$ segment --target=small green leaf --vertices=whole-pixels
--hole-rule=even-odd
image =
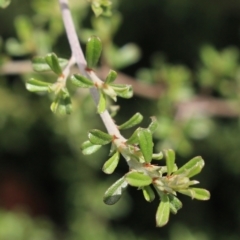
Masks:
[[[2,8],[6,8],[11,2],[11,0],[0,0],[0,7]]]
[[[117,77],[117,72],[113,71],[115,70],[110,70],[108,74],[106,80],[105,78],[105,83],[108,84],[112,83],[113,82],[114,82]]]
[[[146,186],[142,188],[143,194],[146,201],[151,202],[155,199],[155,194],[151,187],[150,186]]]
[[[86,55],[87,67],[90,69],[94,68],[99,60],[101,54],[102,48],[102,44],[100,38],[96,36],[91,36],[88,40],[86,47]]]
[[[101,91],[99,91],[99,100],[97,108],[97,110],[99,114],[103,113],[106,109],[106,98],[105,94]]]
[[[153,147],[152,134],[149,129],[146,129],[140,128],[138,132],[139,145],[145,160],[148,163],[150,163],[152,159],[153,149]]]
[[[156,117],[151,117],[152,122],[150,124],[148,127],[148,129],[152,132],[150,133],[154,133],[158,126],[158,123]]]
[[[161,197],[161,201],[158,207],[156,215],[156,225],[157,227],[161,227],[167,224],[167,223],[169,219],[170,209],[170,205],[168,196],[165,194],[164,193]]]
[[[175,172],[172,174],[176,175],[179,174],[183,174],[187,177],[189,178],[197,174],[201,171],[204,166],[204,161],[201,156],[197,156],[189,161]]]
[[[156,153],[152,155],[152,159],[157,160],[162,160],[163,158],[163,153],[161,152],[157,153]]]
[[[175,161],[175,152],[171,149],[166,150],[164,151],[166,156],[167,172],[168,177],[173,172]]]
[[[125,176],[126,181],[130,184],[129,185],[136,187],[141,187],[149,185],[152,183],[152,178],[139,172],[132,171],[128,173]]]
[[[51,107],[52,112],[57,113],[61,115],[70,114],[72,111],[71,99],[69,95],[68,90],[65,88],[63,88],[56,96],[53,103],[52,102],[50,109]]]
[[[89,88],[94,86],[94,83],[89,79],[79,74],[75,74],[71,77],[71,81],[75,86],[83,88]]]
[[[186,189],[178,190],[178,192],[191,197],[193,199],[204,200],[208,200],[210,199],[210,195],[209,191],[205,190],[207,189],[197,188],[188,188],[190,189]]]
[[[105,204],[112,205],[119,201],[125,189],[127,188],[128,184],[125,180],[125,178],[123,177],[121,178],[108,188],[104,195],[104,196],[103,200]]]
[[[171,194],[167,195],[169,196],[170,207],[170,211],[174,214],[176,214],[178,211],[179,210],[182,208],[182,202],[175,196]]]
[[[49,91],[49,87],[53,84],[45,82],[32,78],[26,82],[26,87],[28,91],[34,92],[38,92]]]
[[[90,155],[98,150],[103,146],[101,145],[97,145],[93,144],[89,141],[85,141],[82,145],[81,148],[84,155]]]
[[[126,141],[126,143],[131,144],[135,144],[139,143],[138,134],[138,133],[140,130],[140,128],[136,129],[129,139]]]
[[[90,142],[96,145],[105,145],[111,142],[113,138],[112,136],[108,134],[97,129],[92,129],[94,130],[90,130],[88,134],[88,139],[89,137]]]
[[[117,95],[114,89],[108,84],[103,84],[102,89],[103,92],[110,97],[116,102],[117,100]]]
[[[120,155],[119,157],[119,152],[117,151],[111,158],[106,161],[102,169],[104,173],[108,174],[112,174],[117,166],[119,161]]]
[[[111,84],[112,89],[113,88],[117,95],[123,98],[127,98],[127,99],[132,97],[133,96],[133,92],[132,87],[131,85],[119,84]]]
[[[143,116],[139,113],[137,113],[131,117],[128,121],[124,123],[117,127],[120,129],[127,129],[132,127],[140,123],[141,123],[141,122],[143,118]]]
[[[38,72],[49,71],[51,70],[50,66],[47,63],[45,57],[34,57],[32,61],[32,65],[34,70]],[[61,67],[62,68],[63,68],[67,65],[68,61],[67,59],[58,58],[58,61]]]
[[[45,58],[46,63],[50,66],[51,70],[58,75],[61,75],[62,74],[62,70],[60,65],[59,62],[57,55],[54,53],[49,53]]]

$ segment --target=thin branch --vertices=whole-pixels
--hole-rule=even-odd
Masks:
[[[65,28],[70,46],[72,53],[75,58],[77,64],[80,71],[83,75],[87,76],[86,69],[85,71],[86,66],[86,62],[82,49],[80,45],[74,25],[70,10],[68,5],[68,1],[66,0],[59,0],[60,8],[61,8],[62,16]],[[100,116],[109,134],[113,135],[125,141],[123,137],[120,133],[112,118],[107,110],[104,111],[104,112],[100,114]],[[95,103],[97,106],[99,99],[99,94],[97,90],[98,89],[92,88],[90,92]]]

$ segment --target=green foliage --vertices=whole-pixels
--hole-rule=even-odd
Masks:
[[[11,2],[11,0],[1,0],[0,3],[0,7],[2,8],[6,8]]]

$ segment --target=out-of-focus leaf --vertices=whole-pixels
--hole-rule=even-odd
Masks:
[[[117,72],[113,70],[110,70],[105,80],[106,85],[107,84],[111,84],[110,83],[114,82],[117,77]]]
[[[97,145],[93,144],[89,141],[85,141],[82,145],[81,148],[84,155],[90,155],[98,150],[103,146],[101,145]]]
[[[170,209],[170,205],[168,196],[165,194],[164,193],[161,197],[161,201],[158,207],[156,215],[156,225],[157,227],[161,227],[167,224],[167,223],[169,219]]]
[[[139,113],[134,114],[128,121],[127,121],[119,126],[117,127],[120,129],[127,129],[132,127],[140,123],[141,123],[141,122],[143,118],[143,116]]]
[[[163,158],[163,153],[161,152],[157,153],[156,153],[152,155],[152,159],[157,160],[162,160]]]
[[[148,127],[149,130],[153,133],[154,133],[158,126],[158,123],[156,117],[151,117],[151,122],[149,126]]]
[[[62,70],[60,65],[58,59],[57,55],[53,53],[49,53],[51,54],[47,54],[47,56],[45,58],[46,63],[50,66],[51,70],[58,75],[61,75],[62,74]]]
[[[132,97],[133,96],[133,92],[132,87],[131,85],[119,84],[111,84],[112,89],[113,88],[117,95],[123,98],[127,98],[127,99]]]
[[[6,8],[11,2],[11,0],[0,0],[0,7],[2,8]]]
[[[189,161],[175,172],[173,173],[174,175],[179,174],[183,174],[187,177],[189,178],[197,174],[201,171],[204,166],[204,161],[201,156],[197,156]]]
[[[167,172],[168,176],[171,175],[172,171],[173,172],[175,161],[175,152],[171,149],[166,150],[164,151],[166,156]]]
[[[101,91],[99,91],[99,100],[97,108],[98,113],[100,114],[106,110],[106,99],[105,94]]]
[[[112,174],[117,166],[119,161],[120,155],[119,157],[119,153],[118,151],[114,154],[113,154],[111,158],[106,161],[102,169],[104,173],[108,174]]]
[[[34,57],[32,61],[32,65],[34,70],[39,72],[46,71],[50,71],[51,69],[49,65],[47,63],[45,59],[45,57]],[[68,60],[66,59],[58,58],[59,63],[61,67],[62,68],[66,66],[68,62]]]
[[[102,48],[102,44],[100,38],[99,38],[96,36],[91,36],[88,40],[86,47],[86,55],[87,67],[90,69],[94,68],[97,64],[99,60],[101,54]]]
[[[138,135],[139,145],[145,160],[148,163],[150,163],[152,159],[153,149],[153,147],[152,134],[149,129],[146,129],[140,128],[139,132],[138,130]]]
[[[113,137],[110,135],[97,129],[92,129],[94,130],[90,130],[88,134],[88,137],[91,143],[98,145],[104,145],[110,143],[112,141]]]
[[[144,186],[142,189],[144,197],[146,201],[151,202],[155,199],[155,194],[151,187],[152,186]]]
[[[51,110],[55,113],[57,113],[61,115],[70,114],[72,112],[72,108],[71,99],[67,89],[65,88],[63,88],[56,96],[53,103],[51,105]]]
[[[143,174],[144,173],[136,172],[132,171],[132,172],[127,173],[125,176],[126,181],[130,184],[129,185],[136,187],[141,187],[149,185],[152,183],[152,178],[148,176]]]
[[[71,81],[75,86],[83,88],[89,88],[94,86],[94,83],[89,79],[79,74],[75,74],[71,77]]]
[[[128,184],[125,179],[124,177],[123,177],[118,180],[112,185],[108,188],[104,195],[104,196],[103,200],[105,204],[112,205],[119,201],[125,189],[127,188]]]
[[[28,91],[35,92],[49,91],[49,87],[53,84],[45,82],[32,78],[26,82],[26,87]]]
[[[177,191],[185,195],[189,196],[193,199],[204,200],[208,200],[210,199],[210,195],[209,191],[205,190],[207,189],[197,188],[188,188],[190,189],[185,189],[179,190]]]

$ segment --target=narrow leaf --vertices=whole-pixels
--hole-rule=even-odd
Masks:
[[[84,155],[89,155],[95,152],[101,148],[103,146],[101,145],[97,145],[93,144],[89,141],[85,141],[82,145],[81,148]]]
[[[105,145],[111,142],[112,140],[112,136],[108,134],[97,129],[93,129],[95,130],[90,130],[88,134],[88,139],[89,137],[90,142],[96,145]]]
[[[210,195],[209,191],[205,190],[207,189],[197,188],[190,188],[188,189],[178,190],[178,192],[191,197],[192,199],[203,200],[208,200],[210,199]]]
[[[187,177],[189,178],[197,174],[201,171],[204,166],[204,161],[201,156],[197,156],[189,161],[175,172],[173,173],[174,175],[179,174],[183,174]]]
[[[125,176],[126,181],[130,184],[129,185],[136,187],[141,187],[149,185],[152,183],[152,178],[139,172],[132,172],[134,171],[127,173]]]
[[[99,38],[95,36],[91,36],[88,40],[86,47],[86,55],[87,67],[90,69],[94,68],[99,60],[101,54],[102,48],[102,44],[100,38]]]
[[[54,101],[51,105],[51,110],[55,113],[57,113],[61,115],[70,114],[72,111],[71,99],[69,95],[68,90],[65,88],[63,88],[57,95]]]
[[[34,57],[32,61],[32,65],[34,70],[40,72],[46,71],[50,71],[51,69],[49,65],[47,63],[45,57]],[[61,67],[62,68],[66,66],[68,62],[68,60],[66,59],[58,58],[58,61]]]
[[[89,88],[95,85],[94,84],[90,79],[89,79],[83,76],[78,74],[74,74],[71,78],[71,81],[75,86],[83,88]]]
[[[166,156],[167,172],[168,176],[171,175],[172,171],[173,172],[175,161],[175,152],[171,149],[166,150],[164,151]]]
[[[152,132],[150,133],[154,133],[158,126],[158,123],[156,117],[152,116],[154,117],[151,117],[152,122],[150,124],[148,127],[148,129]]]
[[[104,195],[104,196],[103,200],[105,204],[112,205],[119,201],[125,189],[127,188],[128,184],[125,180],[125,178],[123,177],[121,178],[108,188]]]
[[[143,194],[146,201],[151,202],[155,199],[155,194],[151,187],[152,186],[146,186],[142,188]]]
[[[168,196],[165,194],[164,193],[161,197],[161,201],[158,207],[156,215],[156,225],[157,227],[161,227],[167,224],[167,223],[169,219],[170,209],[170,205]]]
[[[113,70],[110,70],[105,80],[106,85],[107,84],[111,84],[110,83],[114,82],[117,77],[117,72]]]
[[[140,128],[139,128],[137,129],[136,129],[129,139],[126,141],[126,143],[131,144],[135,144],[139,143],[138,133],[140,130]]]
[[[107,160],[103,166],[102,170],[103,170],[104,173],[108,174],[112,174],[117,166],[119,161],[120,155],[119,157],[119,152],[117,151],[111,158]]]
[[[167,196],[169,196],[170,207],[170,211],[174,214],[176,214],[178,211],[179,210],[182,208],[182,202],[175,196],[171,194]]]
[[[133,96],[133,92],[132,87],[131,85],[119,84],[111,84],[112,89],[113,88],[117,95],[123,98],[127,98],[127,99],[132,97]]]
[[[35,92],[39,92],[48,91],[50,86],[53,84],[45,82],[38,80],[37,80],[33,78],[32,78],[26,82],[26,87],[28,91]]]
[[[153,149],[152,134],[149,129],[145,129],[141,128],[138,132],[139,145],[145,160],[148,163],[150,163],[152,159]]]
[[[152,159],[157,160],[162,160],[163,158],[163,153],[161,152],[157,153],[156,153],[152,155]]]
[[[132,116],[129,120],[122,124],[123,125],[118,126],[119,129],[127,129],[132,127],[140,123],[141,123],[141,122],[143,118],[143,117],[140,113],[136,113],[136,114]]]
[[[57,55],[54,53],[49,53],[51,54],[47,54],[47,56],[45,58],[46,63],[49,65],[53,72],[57,74],[57,75],[61,75],[62,74],[62,70],[60,65],[59,62]]]
[[[99,91],[99,100],[97,108],[97,110],[99,114],[103,113],[106,109],[106,99],[105,94],[101,91]]]

